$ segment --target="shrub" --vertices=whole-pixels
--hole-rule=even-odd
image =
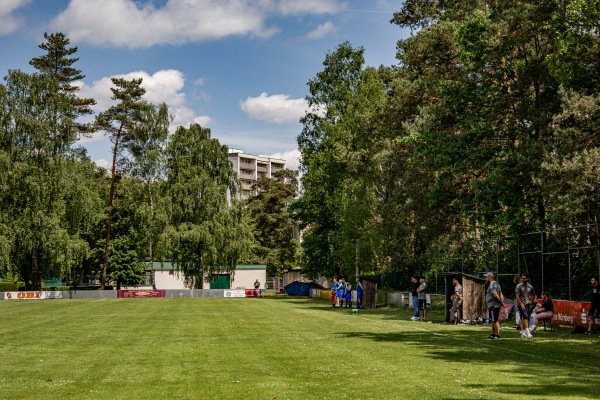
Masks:
[[[0,292],[18,291],[20,286],[21,282],[0,282]]]

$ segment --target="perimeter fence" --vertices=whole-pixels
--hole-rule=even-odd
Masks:
[[[436,259],[428,280],[431,292],[444,293],[444,280],[442,272],[461,272],[483,278],[485,272],[493,272],[501,286],[505,295],[512,294],[516,285],[515,277],[522,273],[527,273],[537,293],[548,292],[552,298],[577,301],[588,301],[591,292],[590,277],[600,275],[600,237],[598,224],[594,223],[510,236],[487,239],[475,240],[464,250],[465,256]]]

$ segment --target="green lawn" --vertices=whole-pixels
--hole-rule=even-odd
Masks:
[[[331,309],[327,301],[279,296],[260,299],[147,299],[0,301],[0,314],[4,318],[0,328],[0,399],[384,399],[596,399],[600,397],[600,341],[598,336],[571,335],[569,327],[553,332],[540,332],[531,340],[521,339],[515,330],[503,329],[501,341],[488,341],[489,327],[457,326],[408,321],[410,311],[392,308],[362,310],[355,316]],[[442,312],[429,314],[433,320],[442,321]]]

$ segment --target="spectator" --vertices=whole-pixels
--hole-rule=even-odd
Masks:
[[[254,289],[255,295],[256,297],[260,297],[260,284],[258,279],[257,278],[254,284]]]
[[[486,302],[488,306],[489,321],[490,321],[492,328],[492,334],[487,338],[496,340],[500,339],[499,330],[500,328],[498,319],[501,307],[504,307],[504,300],[500,285],[494,280],[494,273],[488,272],[485,276],[486,280],[489,284],[486,294]]]
[[[420,284],[419,285],[418,279],[414,274],[411,278],[412,288],[412,297],[413,315],[411,318],[412,321],[418,321],[419,319],[420,312],[419,311],[419,305],[418,292],[417,290]]]
[[[591,305],[589,309],[588,316],[589,321],[588,330],[584,333],[587,335],[592,335],[594,322],[596,318],[600,317],[600,298],[598,276],[591,277],[592,292],[591,301]]]
[[[517,309],[517,307],[518,303],[514,303],[512,312],[514,313],[515,319],[515,325],[512,327],[515,329],[519,329],[521,320],[520,315],[520,314]],[[519,275],[515,275],[513,279],[513,281],[515,285],[516,286],[521,283],[521,276]]]
[[[540,320],[548,319],[553,317],[554,313],[553,312],[553,304],[550,298],[548,293],[542,293],[542,303],[536,306],[536,313],[533,317],[533,323],[530,328],[530,332],[534,332]]]
[[[421,311],[422,315],[421,319],[422,321],[426,321],[427,308],[426,299],[427,285],[425,282],[425,277],[421,275],[420,279],[420,283],[417,289],[419,302],[419,308]]]
[[[522,272],[521,277],[521,282],[515,289],[516,298],[518,302],[519,310],[521,318],[521,337],[529,339],[533,337],[529,328],[529,319],[535,307],[535,301],[537,297],[533,286],[529,283],[528,274]]]
[[[460,312],[462,305],[463,296],[463,292],[462,285],[460,285],[457,278],[453,278],[452,282],[454,287],[453,291],[453,295],[451,297],[452,301],[452,305],[450,309],[450,323],[457,323],[460,318]]]

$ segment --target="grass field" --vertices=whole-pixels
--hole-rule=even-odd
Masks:
[[[540,332],[531,340],[521,339],[516,330],[503,329],[501,341],[488,341],[489,327],[447,325],[408,321],[411,311],[393,308],[362,310],[355,316],[331,309],[327,301],[277,296],[263,299],[140,299],[0,301],[0,399],[387,399],[598,399],[600,395],[600,341],[598,336],[571,335],[569,328],[563,327],[554,332]],[[443,321],[443,314],[439,311],[429,314],[434,321]]]

